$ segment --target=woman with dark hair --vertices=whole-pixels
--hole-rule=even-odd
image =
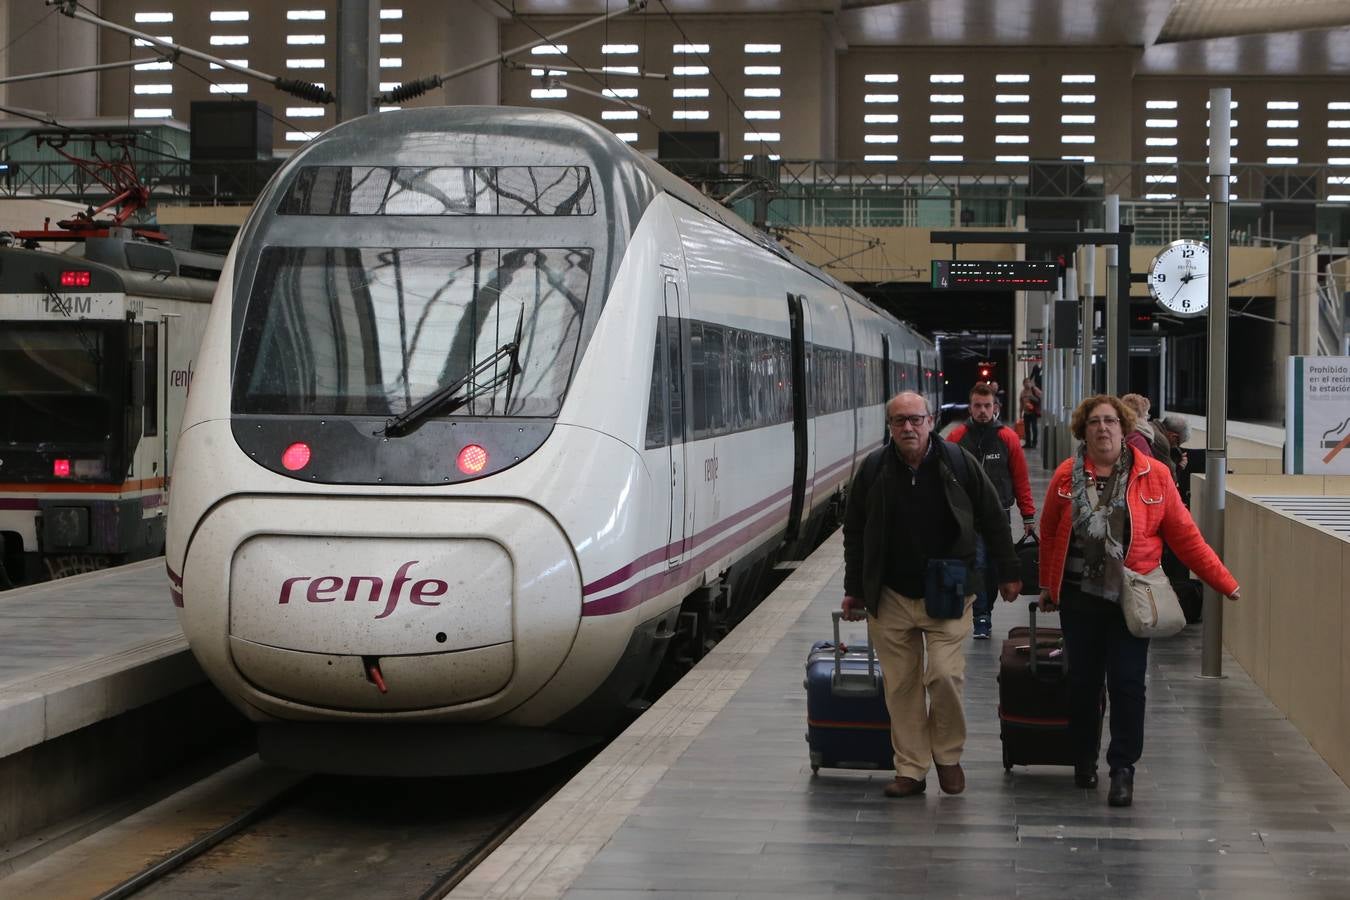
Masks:
[[[1112,780],[1107,800],[1112,807],[1132,804],[1134,765],[1142,755],[1148,639],[1135,637],[1127,628],[1120,601],[1125,588],[1124,569],[1145,575],[1160,567],[1164,539],[1179,558],[1207,584],[1234,601],[1240,590],[1232,575],[1206,543],[1180,499],[1168,469],[1155,459],[1129,449],[1124,438],[1135,426],[1134,412],[1114,396],[1099,395],[1083,400],[1071,417],[1071,432],[1081,443],[1076,454],[1058,466],[1050,482],[1042,512],[1040,564],[1042,610],[1060,609],[1070,684],[1070,737],[1075,749],[1075,783],[1082,788],[1096,787],[1098,746],[1097,716],[1103,681],[1107,686],[1110,711],[1110,743],[1106,754]]]

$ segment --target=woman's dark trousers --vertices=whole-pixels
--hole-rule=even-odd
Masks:
[[[1090,763],[1095,766],[1098,753],[1097,709],[1104,679],[1108,692],[1110,742],[1106,753],[1110,772],[1133,767],[1142,754],[1144,730],[1147,657],[1149,641],[1130,635],[1119,608],[1075,610],[1071,604],[1060,613],[1068,660],[1071,704],[1070,717],[1071,738],[1080,764]]]
[[[1033,448],[1037,447],[1038,441],[1038,427],[1039,415],[1033,414],[1023,414],[1025,444],[1029,448]]]

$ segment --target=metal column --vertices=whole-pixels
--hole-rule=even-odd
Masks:
[[[1206,540],[1217,553],[1223,553],[1226,476],[1228,309],[1229,201],[1231,92],[1229,88],[1210,89],[1210,250],[1208,330],[1208,367],[1206,425],[1206,472],[1203,497]],[[1202,677],[1222,678],[1223,596],[1206,586],[1203,605]]]
[[[1096,393],[1094,382],[1092,357],[1094,337],[1095,291],[1095,245],[1088,244],[1084,247],[1085,265],[1085,283],[1080,316],[1082,391],[1078,399],[1081,400]]]
[[[1118,247],[1107,246],[1106,270],[1105,354],[1106,360],[1105,393],[1114,395],[1120,393],[1123,386],[1119,377],[1119,362],[1116,358],[1120,321],[1117,309],[1123,304],[1128,312],[1129,288],[1127,281],[1123,298],[1121,294],[1118,273],[1120,269]],[[1107,195],[1105,199],[1105,231],[1119,232],[1119,195]],[[1126,350],[1128,350],[1128,332],[1126,338]]]
[[[372,101],[377,91],[379,32],[379,4],[366,0],[338,0],[336,13],[337,25],[336,70],[337,98],[336,121],[343,122],[372,112]]]

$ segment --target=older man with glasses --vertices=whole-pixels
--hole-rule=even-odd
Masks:
[[[1016,599],[1021,586],[1019,566],[999,494],[978,462],[963,449],[932,434],[933,421],[925,397],[906,391],[889,400],[886,412],[891,442],[868,455],[851,484],[844,525],[845,573],[844,617],[853,621],[867,617],[869,637],[883,670],[897,777],[884,788],[886,796],[896,798],[923,794],[930,763],[936,766],[940,789],[950,795],[964,791],[965,777],[960,764],[966,733],[962,699],[965,666],[964,642],[971,633],[976,537],[983,537],[1000,577],[1000,593],[1007,602]],[[962,563],[971,574],[962,605],[955,611],[937,608],[932,594],[934,564],[944,572],[957,571]]]

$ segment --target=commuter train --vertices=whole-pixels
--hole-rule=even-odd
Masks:
[[[193,652],[212,681],[258,725],[263,758],[308,768],[371,774],[420,774],[506,770],[538,764],[595,740],[632,714],[663,656],[700,654],[711,623],[785,550],[815,537],[861,459],[884,438],[884,398],[908,386],[938,401],[934,347],[839,282],[804,263],[592,122],[560,112],[504,108],[410,108],[349,121],[320,136],[291,158],[260,197],[228,258],[208,324],[177,455],[166,556],[171,593]]]
[[[222,258],[135,240],[129,231],[116,229],[109,236],[92,238],[64,254],[12,246],[0,247],[0,588],[158,555],[164,547],[167,479],[182,422],[186,397]]]

